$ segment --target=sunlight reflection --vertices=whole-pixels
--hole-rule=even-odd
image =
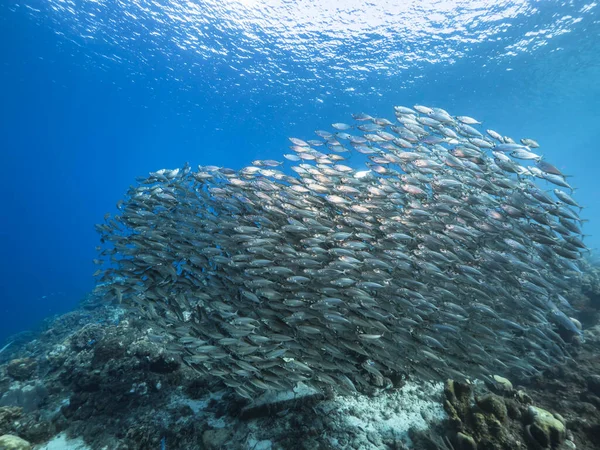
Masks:
[[[242,76],[263,77],[267,85],[280,82],[282,74],[296,72],[293,66],[302,66],[307,72],[331,79],[360,79],[372,72],[387,76],[433,64],[452,64],[475,53],[478,45],[494,45],[487,58],[498,60],[546,46],[555,37],[571,31],[584,14],[596,7],[595,2],[584,6],[567,5],[570,14],[545,15],[545,21],[531,28],[532,16],[541,16],[536,2],[529,0],[217,0],[192,1],[172,0],[49,0],[47,14],[59,23],[59,31],[70,39],[97,43],[93,50],[112,60],[117,56],[123,60],[131,59],[149,65],[154,57],[166,62],[169,71],[179,71],[171,64],[185,64],[185,71],[189,73],[191,67],[202,67],[209,60],[213,68],[221,65]],[[528,29],[519,23],[528,23]]]

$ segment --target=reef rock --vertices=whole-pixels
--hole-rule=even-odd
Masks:
[[[557,418],[557,416],[541,408],[530,405],[528,409],[529,418],[532,423],[525,428],[528,432],[528,436],[543,448],[555,447],[564,441],[566,436],[566,428],[563,422]]]
[[[6,370],[8,375],[14,379],[20,381],[24,381],[32,379],[35,375],[37,370],[37,363],[35,359],[30,358],[14,359],[7,365]]]
[[[590,375],[587,379],[587,384],[589,391],[598,396],[600,396],[600,375]]]
[[[205,431],[202,436],[202,440],[204,448],[217,450],[223,447],[231,436],[231,432],[225,429],[214,429]]]
[[[0,437],[0,450],[29,450],[32,448],[29,442],[17,436],[11,435],[4,435]]]
[[[512,384],[508,379],[498,375],[494,375],[492,379],[496,382],[495,387],[497,390],[505,392],[509,392],[513,390],[513,386]]]
[[[14,421],[22,416],[22,409],[17,407],[9,407],[5,406],[0,408],[0,434],[4,434],[11,430]]]
[[[40,404],[44,401],[48,394],[47,390],[42,383],[23,385],[17,383],[4,393],[0,399],[0,406],[15,406],[23,408],[23,412],[31,412],[38,408]]]
[[[445,408],[450,419],[448,423],[452,431],[449,436],[453,447],[458,450],[515,450],[556,448],[567,439],[567,431],[564,421],[560,416],[531,405],[532,399],[522,391],[505,392],[505,396],[488,393],[482,384],[469,385],[450,380],[446,383],[445,394]]]

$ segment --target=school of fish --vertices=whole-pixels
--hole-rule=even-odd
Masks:
[[[331,131],[317,130],[315,140],[290,139],[292,145],[283,158],[298,165],[287,167],[277,160],[259,160],[240,170],[209,166],[156,171],[138,182],[117,205],[119,213],[97,226],[103,245],[96,263],[109,265],[96,271],[100,288],[106,295],[134,308],[154,329],[170,337],[169,349],[194,369],[218,378],[241,396],[252,400],[266,391],[291,389],[300,381],[317,389],[349,393],[368,387],[388,388],[407,376],[422,379],[489,379],[495,374],[529,376],[568,359],[568,347],[560,332],[582,333],[568,315],[573,310],[564,294],[581,273],[577,264],[584,249],[579,206],[563,173],[536,153],[538,145],[533,139],[512,140],[492,130],[479,131],[477,119],[451,115],[443,109],[416,105],[412,108],[396,106],[394,121],[357,113],[352,124],[334,123]]]

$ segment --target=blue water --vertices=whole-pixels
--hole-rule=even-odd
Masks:
[[[393,104],[439,106],[456,115],[468,115],[484,121],[484,125],[516,139],[526,137],[537,139],[547,160],[574,177],[570,180],[578,189],[576,197],[585,206],[587,245],[600,248],[600,181],[600,7],[592,1],[453,1],[265,0],[158,1],[4,0],[0,5],[0,150],[2,201],[0,228],[0,342],[11,333],[29,329],[50,315],[69,311],[93,286],[95,247],[99,243],[93,227],[110,211],[136,177],[158,169],[179,167],[186,162],[240,168],[256,158],[282,159],[290,136],[311,139],[313,130],[327,128],[331,122],[348,121],[350,113],[363,112],[393,119]]]

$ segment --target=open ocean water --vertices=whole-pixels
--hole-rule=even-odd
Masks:
[[[393,119],[393,105],[435,105],[454,113],[472,116],[505,135],[538,139],[542,155],[572,177],[585,219],[586,244],[593,249],[600,245],[594,225],[600,216],[598,173],[600,169],[600,9],[594,1],[514,1],[240,1],[190,2],[160,1],[7,1],[0,4],[1,80],[0,124],[3,197],[0,338],[33,326],[46,316],[69,310],[93,287],[94,257],[98,239],[93,227],[116,203],[136,177],[161,168],[180,167],[184,162],[240,168],[255,159],[280,159],[288,145],[287,136],[311,137],[314,130],[349,119],[351,113],[364,112]]]
[[[584,240],[593,255],[600,246],[600,7],[595,1],[467,0],[298,0],[151,0],[3,0],[0,4],[0,152],[2,199],[0,234],[0,349],[9,336],[36,328],[45,318],[71,311],[92,288],[99,237],[94,227],[109,212],[115,214],[117,202],[137,178],[163,168],[211,165],[241,169],[257,159],[281,160],[290,145],[289,136],[312,140],[316,129],[329,129],[334,122],[352,122],[351,114],[362,113],[394,119],[394,105],[442,107],[453,115],[468,115],[506,136],[535,139],[541,146],[536,151],[567,175],[582,209]],[[549,190],[558,187],[544,181],[541,186]]]

